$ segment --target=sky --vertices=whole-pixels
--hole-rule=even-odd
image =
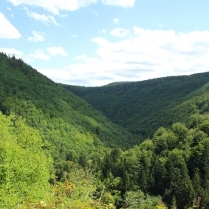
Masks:
[[[88,0],[0,0],[0,51],[12,56],[23,59],[28,64],[57,83],[63,83],[72,85],[87,86],[102,86],[113,82],[128,81],[138,81],[168,76],[187,75],[209,71],[209,0]]]

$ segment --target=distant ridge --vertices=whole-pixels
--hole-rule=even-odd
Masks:
[[[131,83],[133,81],[122,81],[120,82],[116,82],[110,83],[106,85],[105,85],[102,87],[109,86],[115,86],[128,83]]]
[[[136,82],[118,82],[100,87],[79,87],[67,85],[63,85],[65,88],[84,99],[115,123],[122,126],[134,134],[140,134],[146,137],[151,135],[161,126],[167,127],[177,120],[175,113],[177,110],[177,106],[189,99],[190,99],[197,95],[199,90],[205,86],[209,81],[209,72],[204,73],[200,73],[187,76],[174,76],[159,78]],[[185,119],[179,116],[178,120],[185,121]]]

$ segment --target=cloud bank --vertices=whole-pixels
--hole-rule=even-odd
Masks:
[[[151,78],[161,77],[173,75],[183,75],[208,71],[209,69],[209,31],[196,31],[188,33],[178,33],[173,30],[148,30],[137,27],[133,27],[128,37],[121,38],[114,42],[100,37],[93,38],[92,41],[97,47],[96,53],[94,57],[89,57],[86,55],[79,56],[79,63],[70,65],[62,69],[38,69],[44,74],[58,82],[81,85],[92,86],[100,86],[111,82],[120,81],[134,81],[145,80]]]
[[[97,3],[99,0],[57,0],[51,0],[50,2],[47,0],[7,0],[10,2],[14,5],[17,6],[21,5],[36,6],[41,7],[55,14],[59,14],[59,12],[63,10],[68,11],[73,11],[78,9],[82,7],[85,7],[91,4]],[[100,2],[101,2],[106,5],[124,7],[130,7],[134,6],[135,0],[100,0]]]

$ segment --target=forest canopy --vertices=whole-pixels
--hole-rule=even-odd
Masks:
[[[93,88],[65,86],[55,83],[19,59],[0,53],[0,196],[0,208],[11,209],[50,209],[54,208],[61,209],[130,209],[203,208],[209,208],[209,90],[208,73],[185,76],[163,78],[140,82],[119,83],[98,88]]]

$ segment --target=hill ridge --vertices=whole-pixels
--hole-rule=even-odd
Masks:
[[[135,134],[140,134],[146,137],[152,135],[153,133],[158,127],[163,126],[167,127],[177,120],[171,117],[174,114],[176,106],[198,94],[198,89],[199,89],[209,82],[209,72],[204,73],[198,73],[190,75],[178,76],[173,76],[151,79],[143,81],[123,83],[119,83],[116,85],[108,85],[100,87],[82,87],[66,85],[61,85],[65,88],[84,99],[115,123],[125,128],[129,131]]]

